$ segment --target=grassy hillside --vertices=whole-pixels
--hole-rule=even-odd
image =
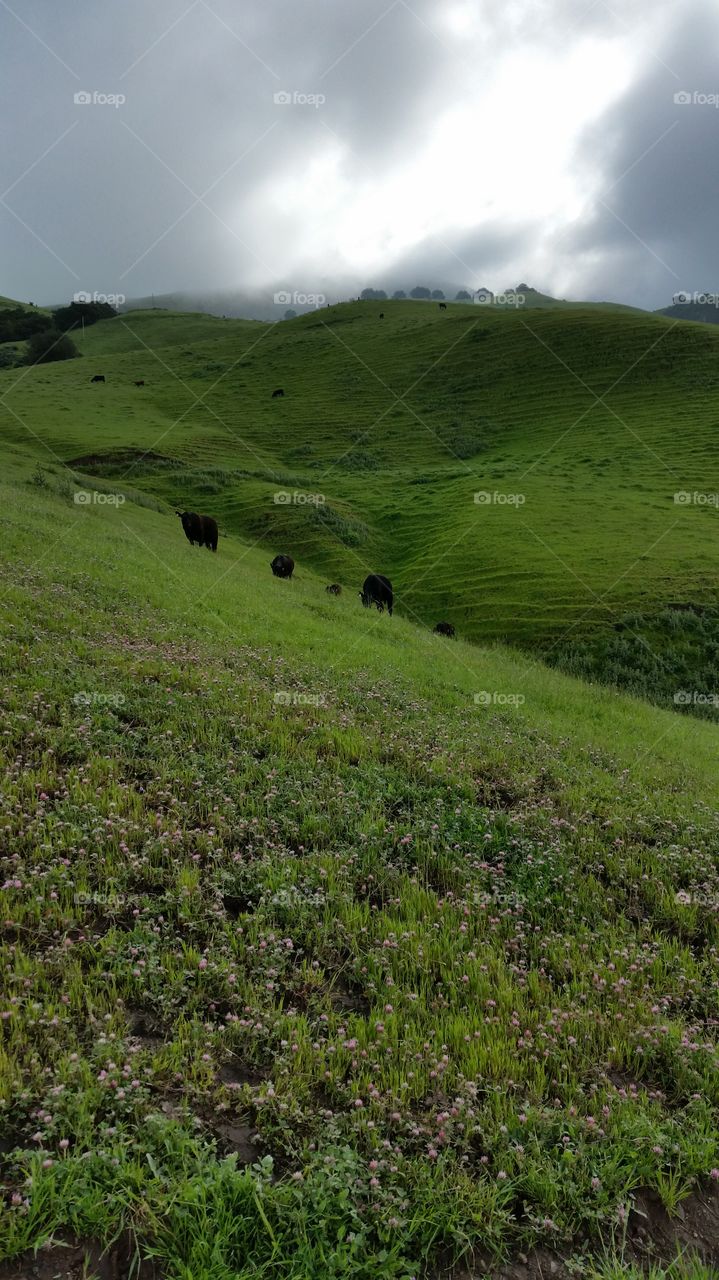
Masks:
[[[690,1246],[682,1267],[653,1274],[708,1280],[717,1257],[719,928],[717,729],[561,676],[511,651],[443,640],[404,617],[365,612],[350,591],[333,600],[308,566],[290,583],[271,578],[266,548],[225,536],[216,556],[187,544],[175,516],[93,492],[79,505],[63,468],[33,471],[23,451],[10,447],[0,492],[4,727],[0,1152],[6,1211],[0,1221],[0,1256],[50,1241],[47,1267],[65,1268],[59,1244],[77,1238],[91,1255],[121,1235],[120,1275],[134,1254],[155,1260],[165,1280],[434,1276],[460,1254],[473,1258],[474,1274],[533,1246],[574,1261],[582,1277],[637,1278],[634,1261]]]
[[[657,314],[684,321],[691,321],[709,324],[719,323],[719,310],[714,302],[698,302],[676,303],[659,310]]]
[[[197,342],[227,342],[228,332],[234,341],[246,334],[251,338],[261,326],[251,321],[235,320],[225,321],[216,316],[200,313],[158,310],[148,310],[122,314],[114,319],[100,322],[86,329],[84,336],[78,342],[83,354],[92,357],[104,356],[135,352],[149,356],[149,365],[154,375],[157,364],[152,352],[171,347],[185,348]],[[139,371],[139,376],[150,371],[147,367]],[[192,355],[192,351],[184,351],[185,359]]]
[[[283,552],[354,589],[368,570],[379,569],[393,577],[403,615],[431,625],[444,616],[469,640],[505,640],[540,652],[577,672],[637,689],[671,704],[683,689],[710,698],[719,644],[716,539],[719,422],[713,391],[719,383],[719,333],[637,312],[598,307],[532,310],[390,302],[344,304],[276,325],[144,311],[97,324],[84,335],[84,360],[0,376],[0,428],[7,442],[143,489],[169,504],[203,509],[217,515],[223,529]],[[89,384],[94,372],[105,373],[106,385]],[[716,707],[705,701],[698,710],[716,716]]]
[[[0,296],[0,309],[21,307],[27,310],[40,311],[47,310],[46,308],[38,307],[33,304],[20,301],[2,296]]]

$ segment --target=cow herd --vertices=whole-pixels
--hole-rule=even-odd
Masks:
[[[191,545],[204,546],[216,553],[218,543],[218,528],[216,520],[212,517],[188,511],[176,511],[181,521],[184,533]],[[372,573],[366,577],[359,595],[364,608],[375,606],[380,613],[386,610],[392,617],[394,602],[394,595],[391,581],[385,575]],[[274,577],[291,580],[295,567],[294,559],[289,555],[277,554],[269,564]],[[454,638],[456,633],[453,625],[445,621],[439,621],[434,628],[434,634]],[[343,593],[339,583],[331,583],[325,589],[327,594],[337,597]]]
[[[96,374],[90,378],[90,383],[105,383],[106,379],[104,375]],[[271,393],[271,398],[275,399],[284,397],[285,393],[283,388],[277,388]],[[135,380],[134,383],[135,387],[144,387],[145,383],[144,380]]]

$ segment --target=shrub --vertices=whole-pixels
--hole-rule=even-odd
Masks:
[[[39,333],[32,335],[27,344],[26,355],[26,363],[31,365],[54,362],[75,358],[79,353],[74,343],[67,335],[56,329],[48,329]]]

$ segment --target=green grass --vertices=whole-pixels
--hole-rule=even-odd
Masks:
[[[271,578],[266,547],[225,535],[216,556],[187,544],[175,515],[130,502],[75,504],[64,468],[34,469],[25,448],[8,446],[2,489],[3,844],[0,1144],[6,1213],[0,1220],[0,1256],[13,1256],[53,1239],[111,1240],[126,1230],[169,1280],[417,1276],[456,1256],[487,1260],[540,1244],[571,1254],[580,1247],[608,1259],[598,1276],[632,1276],[615,1249],[635,1193],[653,1190],[672,1211],[719,1166],[717,728],[561,675],[510,649],[440,639],[408,618],[364,611],[351,591],[333,600],[307,563],[290,583]],[[172,493],[171,469],[147,491]]]
[[[431,625],[445,617],[470,641],[501,641],[543,654],[549,661],[672,705],[680,689],[713,695],[706,682],[719,652],[719,603],[716,584],[716,530],[719,469],[716,454],[717,330],[611,306],[517,309],[390,302],[336,305],[279,325],[150,311],[130,313],[86,330],[82,359],[57,366],[0,372],[0,429],[8,442],[150,492],[171,506],[196,507],[216,514],[224,531],[293,554],[301,570],[312,568],[354,590],[373,568],[391,575],[404,616]],[[277,490],[322,496],[325,505],[274,502]],[[679,490],[708,499],[675,504]],[[687,606],[696,607],[704,621],[699,635]],[[94,372],[105,373],[106,386],[89,384]],[[284,399],[271,399],[275,387],[284,387]]]
[[[40,311],[46,311],[49,313],[49,308],[40,307],[3,296],[0,296],[0,309],[22,307],[27,310]]]

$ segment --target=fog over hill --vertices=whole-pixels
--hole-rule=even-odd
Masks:
[[[711,0],[635,0],[620,13],[604,2],[581,7],[567,0],[518,0],[510,6],[481,6],[470,0],[316,1],[312,21],[290,0],[236,7],[227,0],[158,0],[150,7],[136,0],[101,8],[85,0],[60,8],[41,0],[25,0],[23,6],[0,5],[0,105],[12,123],[0,161],[0,222],[5,250],[3,289],[12,297],[65,301],[76,289],[141,297],[171,293],[271,295],[273,280],[334,298],[355,296],[365,284],[386,280],[402,288],[426,281],[441,289],[534,278],[554,297],[604,298],[655,309],[678,289],[717,288],[719,256],[715,227],[717,169],[716,54],[719,17]]]

